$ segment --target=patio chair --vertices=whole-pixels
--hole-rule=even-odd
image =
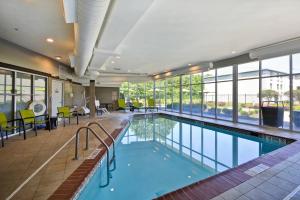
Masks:
[[[4,147],[4,143],[3,132],[4,130],[6,135],[6,141],[8,138],[8,131],[13,131],[19,128],[20,128],[20,124],[17,125],[19,126],[14,126],[14,122],[16,121],[20,121],[19,119],[11,120],[7,120],[6,114],[2,112],[0,112],[0,129],[1,135],[2,147]]]
[[[119,106],[118,110],[122,110],[127,111],[125,110],[129,107],[127,107],[124,99],[118,99],[118,108]]]
[[[155,102],[154,99],[150,98],[148,98],[147,101],[148,104],[146,108],[145,106],[145,112],[147,112],[147,110],[151,110],[156,109],[158,113],[158,108],[159,107],[155,106]]]
[[[72,118],[76,117],[77,119],[77,126],[79,123],[78,113],[77,111],[73,111],[71,112],[70,108],[66,106],[62,107],[57,107],[58,112],[57,115],[57,119],[62,118],[63,120],[64,126],[65,128],[65,119],[68,118],[69,120],[69,125],[71,122],[71,118]],[[74,115],[75,113],[75,117]]]
[[[32,125],[34,129],[36,137],[37,135],[37,126],[40,125],[44,124],[47,125],[48,123],[48,126],[47,126],[50,133],[51,127],[50,118],[48,114],[41,115],[37,116],[34,115],[36,114],[32,111],[34,110],[26,109],[25,109],[19,111],[22,123],[23,129],[24,141],[26,138],[26,125]],[[44,117],[44,119],[40,119],[38,118]]]
[[[98,115],[98,112],[102,113],[100,114],[109,113],[109,111],[104,107],[100,107],[100,101],[99,100],[95,100],[95,103],[97,115]]]
[[[142,107],[138,100],[133,100],[133,108],[138,110],[139,111]]]

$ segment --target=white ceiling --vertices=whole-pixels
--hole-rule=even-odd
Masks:
[[[73,52],[74,48],[74,37],[73,24],[65,24],[62,0],[2,0],[0,3],[0,37],[4,39],[17,44],[21,46],[47,56],[53,58],[57,55],[62,57],[61,63],[69,64],[69,54]],[[48,37],[52,38],[56,41],[50,44],[45,41]],[[15,30],[17,27],[18,31]]]
[[[153,74],[192,64],[208,61],[213,61],[238,55],[247,52],[251,49],[300,36],[300,0],[200,0],[116,0],[112,6],[111,13],[103,30],[93,56],[90,68],[102,72],[116,72],[115,67],[120,68],[119,72],[142,73]],[[116,59],[116,55],[120,55],[120,59]],[[233,50],[237,54],[232,54]]]

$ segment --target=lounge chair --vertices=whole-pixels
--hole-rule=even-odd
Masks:
[[[65,126],[65,119],[68,118],[69,120],[69,125],[71,122],[71,118],[72,118],[76,117],[77,119],[77,126],[79,123],[78,113],[77,111],[73,111],[71,112],[70,108],[66,106],[62,107],[57,107],[58,112],[57,115],[57,119],[62,118],[63,118],[64,128]]]
[[[3,148],[4,144],[3,131],[5,131],[6,137],[6,141],[8,138],[8,131],[13,131],[19,128],[20,128],[20,124],[19,122],[18,126],[14,126],[14,122],[17,121],[21,122],[20,121],[20,119],[12,120],[7,120],[6,114],[2,112],[0,112],[0,126],[2,146]]]
[[[155,106],[155,102],[154,99],[148,98],[147,101],[147,107],[145,107],[145,112],[147,112],[147,110],[152,110],[156,109],[158,113],[158,108],[159,107]]]
[[[36,137],[37,135],[37,125],[46,124],[46,126],[48,122],[48,129],[50,133],[51,127],[50,118],[48,114],[47,114],[36,116],[35,115],[33,111],[34,110],[26,109],[25,110],[21,110],[19,111],[22,123],[24,136],[24,141],[26,138],[26,128],[25,126],[29,124],[33,126],[35,133]],[[44,117],[44,119],[39,119],[37,118],[42,118],[40,117]]]
[[[142,107],[138,100],[133,100],[133,109],[137,109],[139,111]]]
[[[122,110],[127,111],[125,110],[129,108],[127,107],[124,99],[118,99],[118,110]]]
[[[98,111],[99,112],[102,114],[106,114],[107,113],[108,115],[109,111],[104,107],[100,107],[100,101],[99,100],[95,100],[95,103],[97,115],[98,115]]]

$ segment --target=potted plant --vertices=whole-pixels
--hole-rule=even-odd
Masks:
[[[279,95],[278,92],[270,89],[266,89],[268,90],[264,90],[261,92],[261,96],[263,99],[267,99],[267,100],[262,102],[261,109],[262,113],[263,123],[265,125],[276,127],[282,127],[283,125],[284,105],[282,101],[282,107],[279,107],[279,103],[278,98]],[[270,102],[275,103],[276,106],[270,106]]]

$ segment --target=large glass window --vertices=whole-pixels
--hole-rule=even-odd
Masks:
[[[190,75],[186,75],[182,76],[182,112],[185,113],[191,113],[191,101],[190,80],[191,82],[190,77]]]
[[[12,84],[13,76],[13,72],[1,69],[0,72],[0,111],[5,113],[8,119],[13,119],[13,110],[12,95],[12,91],[13,87]]]
[[[293,113],[292,112],[293,118],[293,129],[299,131],[300,131],[300,54],[296,54],[292,56],[293,60],[293,66],[292,70],[293,76]]]
[[[26,109],[29,105],[32,99],[32,89],[31,91],[32,85],[32,76],[29,74],[28,74],[17,72],[16,75],[16,93],[17,91],[16,100],[16,110],[18,111],[22,109]]]
[[[171,111],[172,111],[173,105],[172,107],[173,93],[173,79],[166,79],[166,110]]]
[[[171,78],[173,79],[173,97],[172,106],[173,104],[172,110],[176,112],[179,112],[180,108],[180,77],[178,76],[176,77]]]
[[[252,62],[238,65],[238,121],[240,122],[252,124],[259,124],[259,63],[257,60],[256,62]]]
[[[120,99],[126,99],[124,100],[128,101],[130,100],[129,95],[129,83],[127,82],[125,82],[121,84],[120,89]]]
[[[232,120],[233,108],[232,102],[233,92],[233,87],[232,83],[233,77],[233,68],[234,67],[230,66],[229,67],[225,67],[217,69],[217,108],[216,110],[217,118],[221,119]]]
[[[263,75],[262,82],[261,91],[262,105],[265,112],[263,112],[262,119],[267,116],[270,111],[269,107],[278,107],[279,109],[278,113],[275,115],[279,118],[275,119],[279,127],[282,124],[284,128],[289,128],[290,118],[290,97],[289,85],[290,87],[289,80],[289,71],[290,65],[289,60],[289,56],[281,56],[283,57],[278,57],[266,60],[262,60],[262,77]],[[281,122],[282,117],[280,111],[283,108],[283,124]]]
[[[192,114],[197,115],[201,115],[202,93],[202,73],[199,73],[191,75],[191,100]]]
[[[156,81],[155,93],[157,105],[163,110],[179,112],[181,107],[183,113],[213,118],[228,120],[257,125],[268,125],[264,119],[270,118],[265,116],[266,111],[265,107],[273,109],[278,107],[279,112],[283,113],[282,116],[276,115],[278,123],[278,127],[300,131],[300,53],[291,55],[283,56],[224,67],[212,69],[194,74],[186,74],[174,77],[167,78],[163,80]]]
[[[35,76],[34,79],[34,100],[37,101],[41,101],[45,103],[46,105],[46,83],[47,79],[43,77],[39,76]]]
[[[215,95],[215,75],[216,71],[214,70],[208,70],[210,71],[203,72],[203,112],[203,116],[210,117],[214,118],[215,116],[216,111],[215,100],[216,100]]]

